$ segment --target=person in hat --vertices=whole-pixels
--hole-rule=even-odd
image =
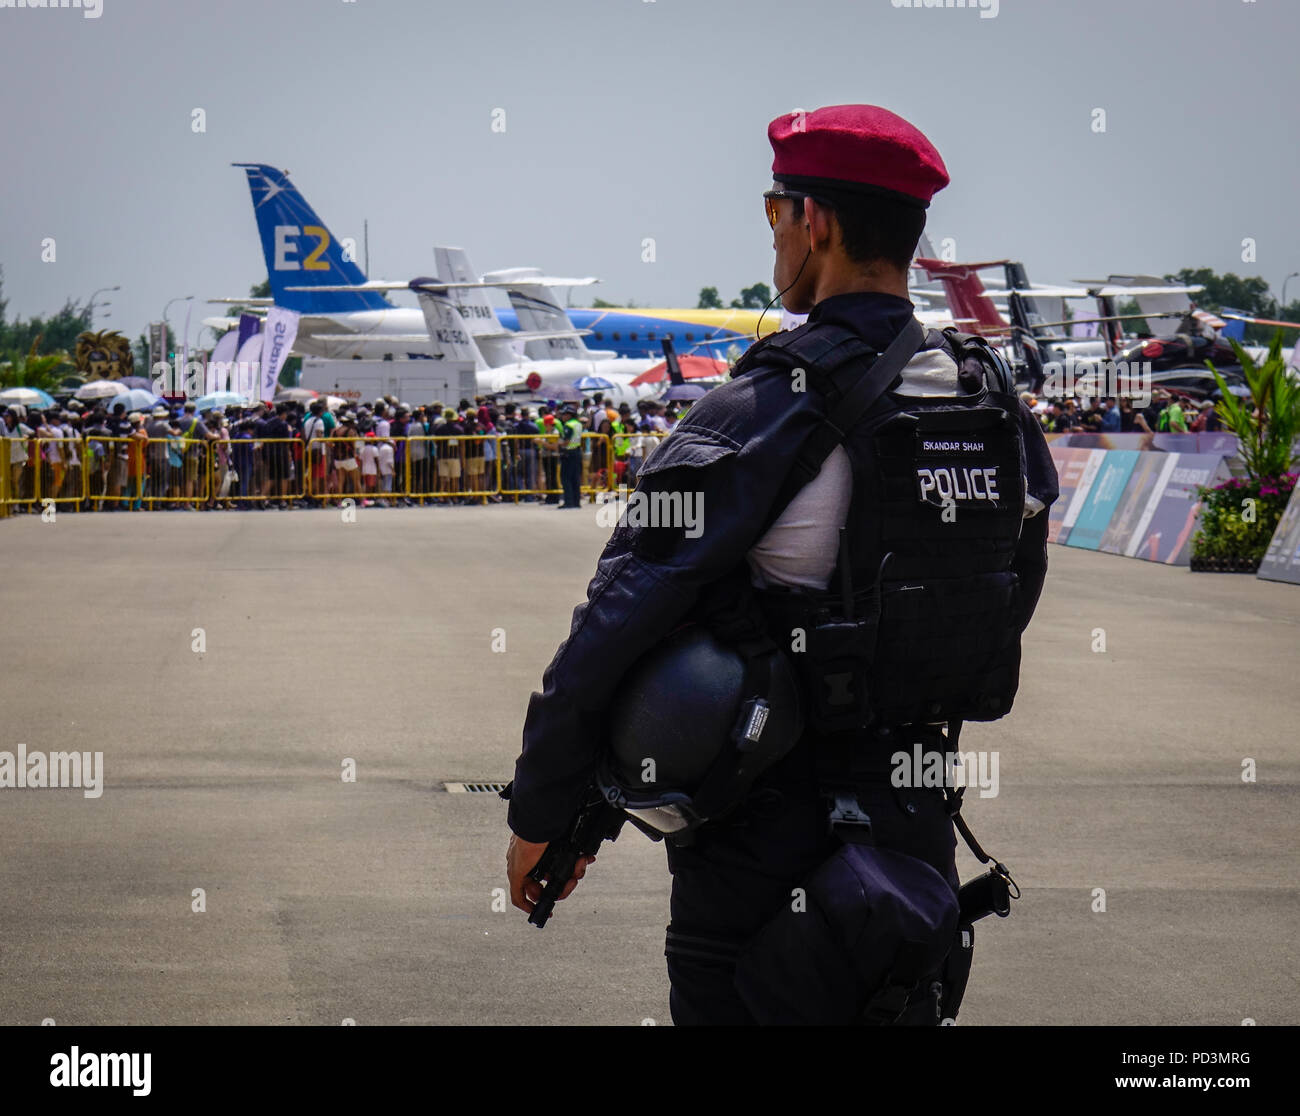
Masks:
[[[1006,362],[981,339],[926,331],[915,319],[906,284],[927,207],[949,177],[937,150],[914,125],[876,105],[841,105],[785,114],[769,124],[774,180],[761,199],[775,250],[774,281],[785,308],[809,316],[805,326],[764,336],[738,363],[731,378],[696,403],[646,464],[563,641],[530,702],[509,795],[507,877],[513,905],[535,916],[547,883],[563,898],[578,886],[594,857],[584,848],[567,879],[529,876],[546,850],[570,832],[580,803],[637,801],[675,816],[687,826],[666,848],[673,879],[667,953],[672,1017],[677,1024],[890,1021],[930,1023],[955,1015],[964,984],[959,919],[951,801],[943,788],[890,780],[895,747],[935,758],[953,748],[962,718],[994,719],[1011,706],[1022,630],[1032,613],[1046,572],[1046,509],[1057,496],[1056,475],[1042,431],[1018,398]],[[677,754],[715,757],[700,785],[653,752],[655,739],[688,740],[693,728],[657,707],[636,787],[605,786],[608,741],[593,729],[628,698],[620,687],[673,632],[695,623],[744,653],[742,717],[728,739],[700,739]],[[873,625],[857,611],[874,583],[933,587],[913,598],[915,644],[889,626],[869,648]],[[805,730],[780,741],[763,739],[764,724],[793,725],[791,717],[759,717],[782,654],[798,667]],[[870,921],[884,878],[911,902],[922,950],[911,950],[896,920]],[[926,656],[977,643],[987,650],[936,665]],[[767,768],[749,767],[744,747],[758,739]],[[822,905],[780,918],[803,893]],[[988,593],[988,585],[1015,581],[1018,594]],[[930,444],[915,431],[921,421],[937,433]],[[791,647],[796,625],[811,642]],[[868,942],[870,958],[848,948]]]
[[[557,426],[560,438],[560,478],[564,501],[559,505],[561,509],[581,508],[582,438],[582,425],[577,416],[577,406],[571,402],[564,402],[559,409]]]

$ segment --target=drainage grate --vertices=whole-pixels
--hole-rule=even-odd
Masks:
[[[474,781],[470,782],[444,782],[444,788],[448,793],[498,793],[507,785],[505,781]]]

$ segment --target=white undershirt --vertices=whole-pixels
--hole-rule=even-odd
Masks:
[[[803,487],[772,526],[747,555],[753,584],[761,588],[776,585],[814,589],[826,589],[838,558],[838,530],[846,523],[852,495],[852,468],[845,448],[837,445],[814,478]],[[911,396],[950,396],[960,393],[957,364],[944,349],[917,352],[905,368],[896,394]]]

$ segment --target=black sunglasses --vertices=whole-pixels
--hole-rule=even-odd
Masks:
[[[770,226],[774,229],[779,219],[779,214],[776,203],[780,199],[799,199],[812,198],[820,204],[833,208],[833,204],[820,196],[804,192],[781,189],[764,191],[763,195],[766,213]]]

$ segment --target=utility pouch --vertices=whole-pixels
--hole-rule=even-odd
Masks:
[[[868,679],[874,656],[878,619],[874,616],[868,619],[852,620],[827,620],[808,629],[805,654],[791,656],[803,675],[810,706],[808,719],[813,730],[820,734],[838,733],[867,727],[872,718]]]

